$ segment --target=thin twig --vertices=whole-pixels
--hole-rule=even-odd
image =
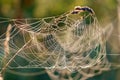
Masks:
[[[6,59],[9,54],[9,44],[10,36],[10,32],[12,28],[11,24],[9,24],[7,28],[6,34],[6,38],[4,42],[4,49],[5,55],[4,59]]]

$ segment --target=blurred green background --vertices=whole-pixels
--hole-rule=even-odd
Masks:
[[[0,0],[0,15],[5,17],[16,18],[38,17],[39,17],[53,16],[61,14],[74,8],[74,6],[88,6],[94,9],[95,12],[98,18],[102,20],[107,19],[115,18],[117,14],[116,11],[117,13],[117,1],[115,0],[106,0],[102,1],[98,0],[48,0],[50,1],[46,0],[8,0],[10,1],[6,0]]]
[[[120,10],[119,6],[120,6],[117,0],[0,0],[0,17],[9,18],[36,18],[43,17],[54,16],[62,14],[67,11],[71,10],[72,9],[76,6],[88,6],[92,8],[95,12],[101,26],[104,27],[105,27],[111,23],[113,25],[114,29],[112,33],[112,34],[116,34],[118,36],[111,35],[108,41],[107,42],[107,53],[116,53],[120,54],[120,45],[119,34],[120,30],[119,25],[119,10]],[[6,72],[5,76],[5,80],[50,80],[48,75],[47,74],[47,73],[40,74],[34,75],[26,75],[28,76],[23,75],[15,74],[7,72]],[[119,68],[117,69],[105,72],[102,74],[89,79],[90,80],[120,80],[120,70]],[[109,61],[119,64],[120,64],[120,59],[119,61],[120,56],[110,56],[110,58],[113,59]],[[39,72],[45,71],[40,69],[32,70],[34,69],[30,70],[29,69],[27,70],[24,69],[20,71],[27,71],[33,73],[31,72],[36,72],[41,71]]]

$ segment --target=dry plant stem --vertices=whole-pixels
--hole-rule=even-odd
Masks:
[[[6,38],[4,42],[4,64],[2,65],[5,65],[7,57],[9,54],[9,46],[10,34],[12,28],[11,24],[9,24],[6,31]],[[2,74],[4,74],[4,70],[0,75],[0,80],[4,79],[2,78]]]
[[[10,36],[10,32],[12,28],[11,24],[9,24],[6,32],[6,38],[4,44],[4,50],[5,54],[4,59],[6,59],[9,54],[9,44]]]

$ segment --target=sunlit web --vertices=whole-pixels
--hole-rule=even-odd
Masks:
[[[94,67],[90,73],[91,74],[96,74],[95,70],[101,70],[99,73],[103,70],[108,70],[110,66],[110,64],[106,58],[106,52],[105,43],[106,39],[104,37],[105,30],[102,29],[99,25],[97,19],[93,10],[87,7],[77,7],[73,10],[67,12],[61,15],[57,16],[42,18],[22,19],[18,19],[0,18],[1,19],[0,23],[0,27],[3,28],[6,24],[6,28],[0,34],[0,63],[1,71],[4,71],[7,67],[7,69],[24,68],[37,68],[54,69],[58,69],[63,70],[61,69],[66,69],[70,71],[76,71],[76,70],[81,73],[87,74],[86,70],[90,69]]]

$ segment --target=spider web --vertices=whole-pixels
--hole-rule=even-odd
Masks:
[[[89,13],[75,14],[71,14],[71,12],[68,12],[59,16],[58,16],[43,18],[23,19],[13,19],[1,18],[0,25],[2,26],[6,24],[10,25],[6,28],[6,32],[0,33],[0,62],[1,71],[4,71],[4,69],[29,68],[35,68],[56,69],[66,69],[70,71],[77,71],[84,74],[84,73],[88,74],[84,70],[90,68],[94,66],[94,70],[100,69],[101,68],[106,69],[104,70],[109,69],[110,65],[107,60],[106,57],[105,39],[103,37],[104,32],[105,32],[99,25],[96,16]],[[97,74],[95,73],[93,72],[93,74]]]

